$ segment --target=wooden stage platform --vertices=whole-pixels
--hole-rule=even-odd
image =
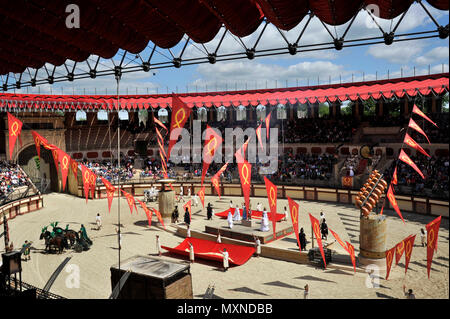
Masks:
[[[270,242],[274,241],[272,224],[273,223],[269,222],[269,231],[263,232],[259,230],[260,226],[260,220],[253,220],[251,226],[245,226],[240,223],[242,222],[235,222],[231,230],[226,223],[226,226],[223,220],[219,222],[211,222],[211,224],[205,226],[205,232],[209,234],[217,235],[219,230],[222,237],[225,237],[238,240],[250,242],[254,242],[253,235],[257,236],[260,240],[262,244],[266,244]],[[280,239],[293,233],[293,227],[290,223],[286,222],[277,222],[276,227],[276,240]]]

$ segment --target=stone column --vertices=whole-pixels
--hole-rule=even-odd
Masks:
[[[386,216],[372,214],[367,217],[360,218],[360,245],[359,262],[364,265],[376,264],[382,268],[385,264],[386,238],[387,225]]]
[[[171,223],[171,216],[174,209],[174,198],[175,192],[169,189],[169,190],[165,189],[167,190],[163,190],[159,191],[158,198],[159,212],[160,212],[165,225],[167,225]]]

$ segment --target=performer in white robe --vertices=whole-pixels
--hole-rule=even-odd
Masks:
[[[233,220],[234,221],[240,221],[242,219],[240,213],[239,207],[237,207],[234,209]]]
[[[199,204],[199,198],[197,194],[196,193],[193,197],[193,199],[195,206],[198,206]]]
[[[284,219],[282,220],[287,221],[288,219],[288,212],[286,207],[284,207]]]
[[[159,256],[163,255],[162,254],[160,240],[159,235],[156,235],[156,248]]]
[[[254,235],[255,245],[256,249],[256,253],[255,251],[257,257],[259,257],[261,253],[261,244],[259,238]]]
[[[256,210],[259,211],[263,210],[262,209],[261,205],[262,204],[258,203],[257,204]]]
[[[187,228],[187,233],[186,237],[189,238],[191,237],[191,232],[189,224]]]
[[[225,247],[223,251],[222,250],[223,258],[223,263],[224,271],[227,271],[229,267],[229,254],[226,250]]]
[[[227,219],[229,228],[232,229],[233,227],[233,217],[231,211],[228,214]]]
[[[217,243],[221,243],[221,237],[220,232],[218,232],[217,241],[216,239]]]
[[[190,262],[193,263],[194,263],[194,248],[191,242],[190,245],[189,250],[189,254]]]
[[[269,231],[269,221],[266,210],[264,207],[263,215],[262,215],[260,231],[266,232]]]

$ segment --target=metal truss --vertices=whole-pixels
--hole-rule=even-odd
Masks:
[[[301,42],[302,38],[310,25],[310,21],[314,18],[314,14],[310,13],[305,17],[306,21],[294,42],[290,42],[283,31],[272,25],[278,32],[285,45],[278,47],[259,49],[257,47],[270,24],[267,20],[258,32],[256,39],[253,43],[245,43],[244,39],[235,36],[223,26],[216,37],[218,41],[214,48],[208,50],[204,44],[199,44],[186,37],[176,47],[181,48],[180,53],[175,55],[171,49],[163,49],[150,42],[144,50],[138,54],[133,54],[126,51],[118,52],[114,59],[105,59],[93,55],[83,62],[78,62],[67,60],[61,67],[48,64],[39,69],[28,69],[24,72],[17,74],[11,73],[1,76],[1,88],[5,93],[9,90],[63,82],[72,82],[76,80],[104,76],[114,76],[119,79],[124,73],[139,72],[148,72],[155,70],[169,68],[180,68],[184,66],[204,64],[243,59],[253,60],[255,58],[289,54],[294,55],[306,52],[328,50],[341,50],[345,48],[378,44],[390,45],[395,42],[419,40],[430,38],[447,39],[449,34],[449,25],[441,26],[423,4],[420,0],[419,3],[421,7],[436,26],[436,29],[409,33],[396,33],[396,32],[408,10],[401,15],[393,28],[391,19],[391,27],[389,31],[383,29],[372,14],[369,7],[363,7],[351,20],[342,34],[338,35],[335,27],[335,35],[331,31],[332,26],[328,26],[322,22],[323,27],[330,36],[330,41],[306,44]],[[346,39],[347,34],[352,27],[357,16],[361,11],[365,11],[379,29],[380,35],[376,36],[351,39]],[[240,50],[227,52],[222,49],[223,42],[229,36],[240,45]],[[191,56],[185,57],[186,48],[191,44]],[[198,53],[192,57],[192,52]]]

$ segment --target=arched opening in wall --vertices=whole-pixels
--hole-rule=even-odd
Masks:
[[[157,114],[158,118],[158,120],[162,122],[163,123],[167,123],[168,121],[168,111],[165,109],[161,108],[158,112]]]
[[[34,144],[32,144],[22,150],[18,155],[18,163],[31,180],[41,192],[58,191],[58,176],[53,157],[51,151],[46,149],[43,147],[40,148],[40,160],[37,154],[36,148]]]
[[[277,119],[280,120],[285,120],[287,119],[287,115],[286,106],[282,104],[278,104],[277,107]]]
[[[86,112],[82,110],[78,110],[76,113],[75,117],[76,123],[77,125],[81,125],[86,124],[87,120],[87,114]]]
[[[307,104],[303,104],[299,103],[297,106],[297,118],[301,119],[306,118],[308,117],[307,108]]]
[[[217,110],[217,121],[226,121],[227,119],[227,112],[226,107],[222,105]]]
[[[246,121],[247,119],[246,109],[245,106],[241,105],[240,104],[237,108],[237,112],[236,117],[237,115],[237,121]]]
[[[205,107],[201,107],[197,109],[197,120],[200,120],[202,122],[207,122],[207,109]]]
[[[264,121],[264,120],[266,116],[266,106],[259,104],[256,108],[256,117],[257,121]]]

